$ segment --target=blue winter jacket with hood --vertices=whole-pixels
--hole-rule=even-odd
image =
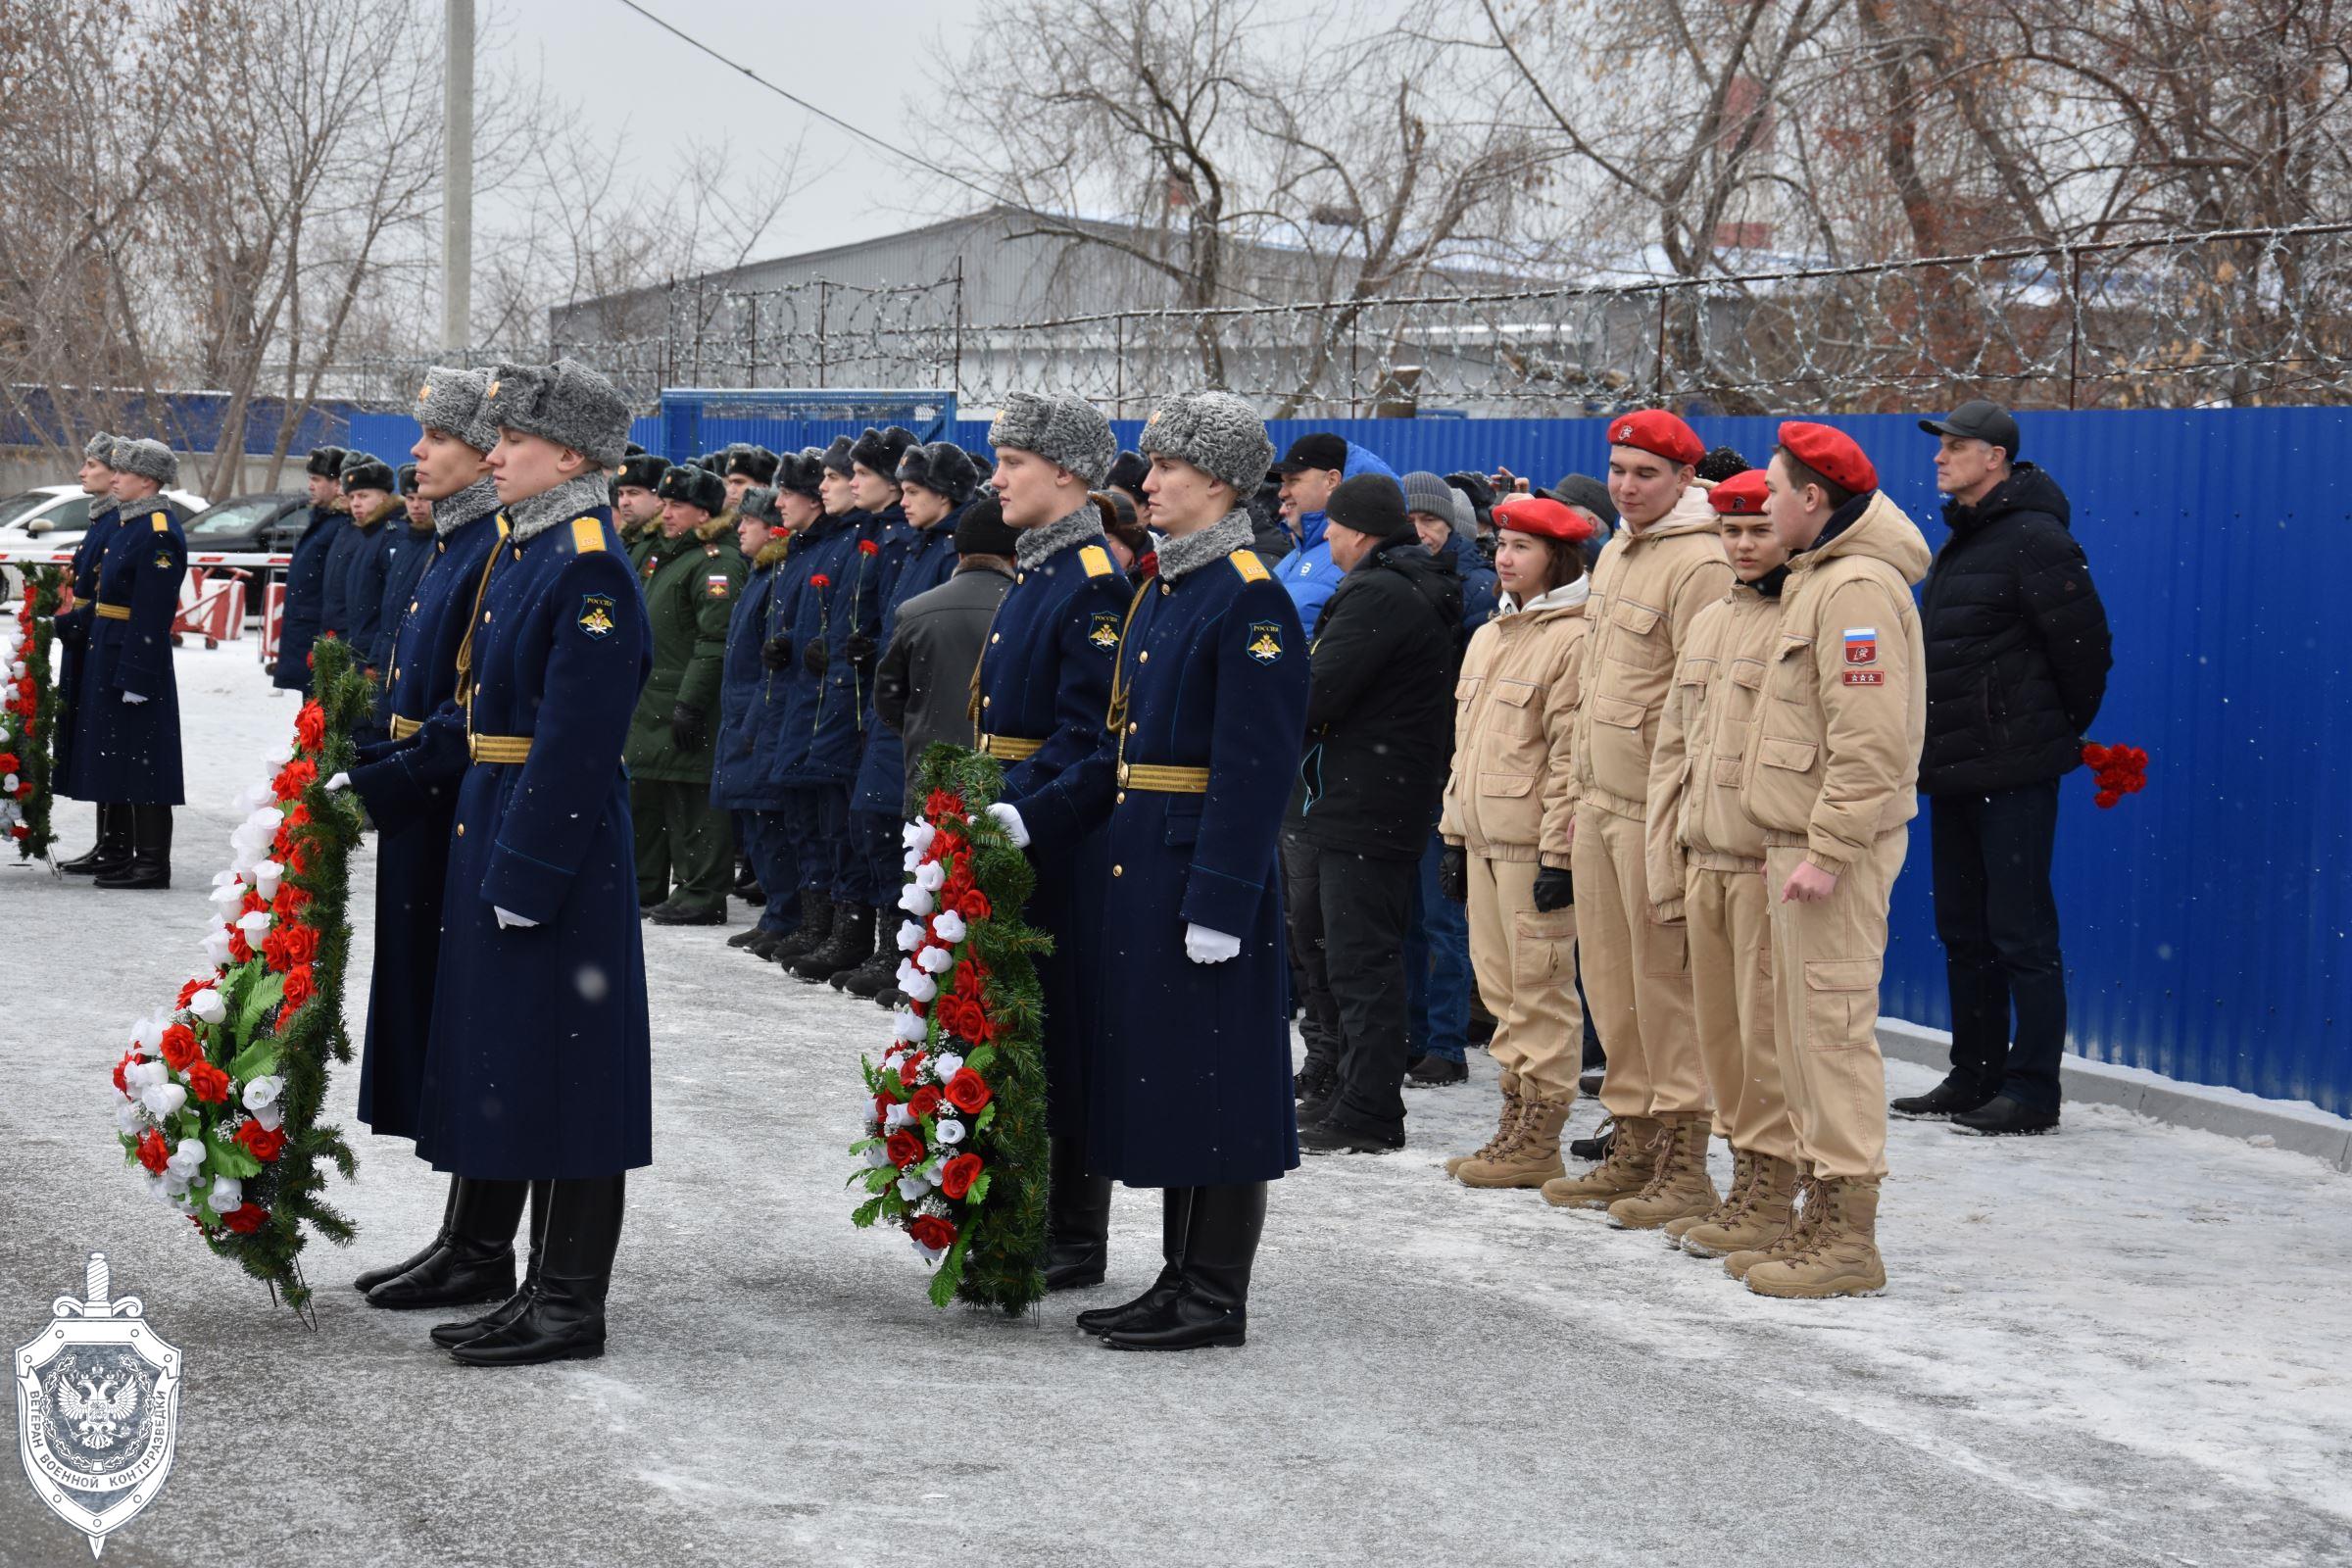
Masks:
[[[1333,561],[1327,534],[1327,515],[1320,510],[1300,515],[1298,551],[1283,559],[1275,569],[1298,608],[1301,627],[1311,641],[1323,607],[1347,574]],[[1343,474],[1347,479],[1370,472],[1396,478],[1395,470],[1374,454],[1349,441]]]

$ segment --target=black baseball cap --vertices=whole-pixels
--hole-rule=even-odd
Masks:
[[[2018,457],[2020,443],[2019,427],[2014,417],[2002,407],[1988,400],[1978,399],[1965,402],[1944,420],[1921,419],[1918,424],[1923,431],[1939,435],[1977,439],[2003,448],[2012,462]]]
[[[1289,475],[1311,469],[1345,470],[1348,459],[1348,443],[1341,435],[1329,432],[1314,432],[1298,437],[1276,466],[1276,473]]]

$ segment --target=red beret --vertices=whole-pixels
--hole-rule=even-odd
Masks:
[[[1710,503],[1718,514],[1759,515],[1764,513],[1767,494],[1766,473],[1764,469],[1749,469],[1717,483],[1709,494]]]
[[[1778,443],[1792,456],[1835,484],[1857,495],[1877,490],[1879,482],[1875,466],[1852,438],[1837,428],[1817,423],[1788,421],[1779,425]]]
[[[1594,537],[1595,525],[1582,514],[1552,499],[1529,495],[1515,495],[1498,502],[1492,511],[1496,528],[1553,538],[1581,544]]]
[[[1644,410],[1613,417],[1607,437],[1611,446],[1630,446],[1683,465],[1695,465],[1705,454],[1706,448],[1696,433],[1680,417],[1664,410]]]

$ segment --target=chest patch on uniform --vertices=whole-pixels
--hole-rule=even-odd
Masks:
[[[154,565],[160,569],[170,569],[172,564],[168,552],[159,551],[155,557]]]
[[[1842,672],[1843,683],[1848,686],[1883,686],[1885,682],[1885,672],[1880,669],[1848,669]]]
[[[1089,643],[1097,649],[1106,653],[1115,649],[1119,641],[1118,617],[1112,612],[1102,612],[1092,614],[1087,636]]]
[[[576,622],[586,635],[599,640],[609,636],[615,630],[614,602],[611,596],[603,594],[588,594],[583,596]]]
[[[1876,628],[1847,628],[1843,633],[1845,662],[1850,665],[1876,662],[1878,651],[1878,633]]]
[[[1281,626],[1276,622],[1265,619],[1250,623],[1245,648],[1250,658],[1262,664],[1270,665],[1280,661],[1284,652]]]
[[[723,573],[707,574],[706,583],[706,597],[715,600],[723,600],[729,597],[731,590],[729,578]]]

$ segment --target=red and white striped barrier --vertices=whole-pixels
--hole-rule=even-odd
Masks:
[[[291,554],[240,553],[191,553],[187,558],[188,567],[284,567],[290,564]],[[74,559],[73,551],[62,552],[0,548],[0,564],[70,564]]]

